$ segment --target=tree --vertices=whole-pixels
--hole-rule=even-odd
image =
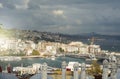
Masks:
[[[99,64],[98,64],[96,60],[94,60],[93,59],[92,64],[90,68],[89,70],[88,68],[88,74],[96,76],[94,75],[101,75],[102,73],[102,69],[101,69]]]
[[[32,53],[32,55],[40,55],[40,54],[37,50],[33,50]]]
[[[60,48],[59,49],[60,52],[64,52],[64,49]]]

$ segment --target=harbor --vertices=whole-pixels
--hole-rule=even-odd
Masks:
[[[95,63],[92,63],[88,68],[88,65],[86,63],[82,62],[80,63],[76,61],[75,62],[71,61],[67,63],[66,61],[62,61],[60,65],[62,66],[60,68],[50,67],[46,62],[39,64],[41,63],[35,63],[30,66],[24,67],[23,68],[23,64],[19,67],[13,67],[13,70],[11,70],[11,66],[10,63],[7,67],[7,71],[8,73],[3,72],[1,76],[1,72],[0,74],[0,78],[1,77],[6,75],[6,78],[9,74],[10,75],[15,77],[15,75],[12,75],[15,73],[17,78],[22,79],[38,79],[40,78],[45,79],[49,78],[54,79],[58,79],[62,78],[62,79],[66,78],[68,79],[72,78],[77,79],[82,78],[82,79],[86,78],[91,79],[107,79],[111,78],[115,79],[119,79],[120,69],[120,64],[119,60],[120,58],[117,58],[117,61],[114,61],[114,56],[111,56],[112,59],[106,60],[103,61],[102,68],[100,67],[102,66],[96,66]],[[97,68],[97,69],[93,70],[91,70],[91,67],[93,67]],[[101,68],[100,69],[100,71],[95,72],[98,68]],[[94,66],[91,66],[92,64]],[[59,77],[59,78],[56,77],[60,76]],[[95,75],[90,75],[93,74]],[[110,76],[108,75],[111,74]],[[96,62],[95,60],[94,62]],[[17,79],[16,77],[15,79]],[[92,72],[89,72],[90,71]],[[116,72],[113,72],[114,71]]]
[[[59,68],[62,67],[58,64],[61,64],[62,61],[66,61],[67,62],[72,61],[76,61],[80,62],[80,63],[85,61],[85,60],[80,58],[80,59],[73,58],[69,57],[56,57],[56,59],[54,60],[47,58],[23,58],[22,60],[18,61],[13,61],[15,62],[11,61],[0,61],[0,63],[4,70],[5,70],[5,67],[10,63],[12,67],[22,66],[21,65],[22,63],[24,67],[31,65],[35,63],[42,63],[46,62],[49,66],[53,67],[57,68],[55,67]]]

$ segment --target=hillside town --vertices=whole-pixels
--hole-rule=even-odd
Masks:
[[[67,53],[65,54],[69,53],[84,54],[94,53],[95,54],[101,54],[103,52],[109,52],[104,50],[103,51],[100,47],[100,45],[89,44],[91,45],[84,44],[81,42],[73,42],[75,41],[68,43],[70,44],[67,44],[56,42],[43,41],[39,41],[37,44],[30,40],[25,40],[17,39],[11,38],[13,39],[7,38],[1,38],[0,41],[0,53],[1,51],[0,55],[2,56],[7,55],[17,55],[15,56],[23,55],[28,56],[32,55],[33,51],[35,51],[39,53],[35,55],[42,55],[40,56],[47,55],[55,55],[61,53]]]

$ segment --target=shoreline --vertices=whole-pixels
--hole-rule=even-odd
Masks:
[[[37,56],[19,56],[22,58],[45,58],[45,56],[41,56],[35,55]]]

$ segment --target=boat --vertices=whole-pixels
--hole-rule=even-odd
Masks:
[[[57,58],[54,56],[55,55],[51,56],[51,60],[55,60]]]

